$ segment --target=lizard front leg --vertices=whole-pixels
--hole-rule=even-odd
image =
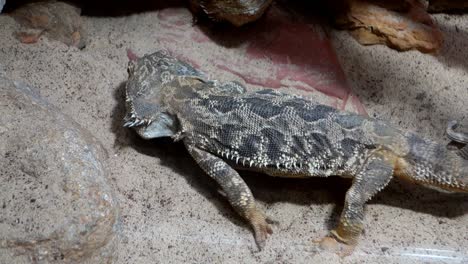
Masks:
[[[364,209],[365,203],[386,186],[392,178],[393,172],[393,155],[385,151],[377,151],[370,156],[362,168],[357,174],[351,186],[346,195],[344,207],[338,226],[331,232],[334,237],[341,242],[354,247],[360,234],[363,230],[364,214]]]
[[[253,229],[257,246],[262,249],[269,234],[272,234],[272,229],[266,216],[256,205],[255,200],[248,186],[236,171],[220,158],[208,152],[186,144],[186,146],[190,154],[203,170],[219,184],[232,207],[244,218],[246,219]]]
[[[467,159],[468,159],[468,133],[458,132],[454,130],[458,125],[459,124],[455,121],[450,121],[447,126],[446,132],[449,138],[449,139],[458,144],[463,144],[464,146],[459,149],[458,153],[462,158]]]

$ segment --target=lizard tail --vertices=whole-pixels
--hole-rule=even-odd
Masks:
[[[415,134],[409,132],[406,136],[409,147],[409,152],[406,156],[401,158],[396,166],[395,175],[400,177],[405,178],[433,189],[444,192],[457,192],[468,193],[468,159],[465,157],[464,152],[468,146],[465,146],[461,151],[449,150],[445,145],[422,138]]]

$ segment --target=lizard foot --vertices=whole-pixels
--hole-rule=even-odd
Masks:
[[[273,228],[272,230],[271,224],[277,224],[277,222],[267,217],[261,212],[257,210],[255,212],[250,215],[249,220],[254,232],[255,240],[256,243],[260,251],[265,247],[266,241],[269,235],[273,234]]]
[[[253,227],[255,235],[255,240],[259,250],[262,250],[265,246],[267,237],[273,233],[273,231],[270,225],[265,221],[264,223],[260,223],[253,225]]]
[[[333,237],[327,236],[315,242],[317,242],[322,249],[327,251],[332,252],[343,258],[344,257],[351,255],[356,245],[354,244],[349,245],[341,242],[335,238]]]

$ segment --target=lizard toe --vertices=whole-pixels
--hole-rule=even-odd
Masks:
[[[355,244],[346,244],[333,237],[327,236],[318,241],[320,248],[321,248],[326,251],[335,253],[336,254],[341,257],[345,257],[351,255],[354,250],[355,246]]]
[[[265,219],[268,224],[275,225],[279,225],[280,222],[275,219],[274,219],[270,217],[266,217],[266,219]]]
[[[270,223],[269,225],[265,219],[263,220],[265,221],[257,223],[253,223],[253,228],[255,237],[255,241],[259,249],[260,250],[261,250],[265,247],[268,236],[272,234],[273,233],[273,229],[271,228]]]
[[[266,243],[268,236],[272,234],[273,230],[270,224],[275,223],[275,221],[265,215],[261,210],[254,206],[247,211],[246,217],[252,227],[253,231],[254,231],[255,241],[260,251],[263,249]]]

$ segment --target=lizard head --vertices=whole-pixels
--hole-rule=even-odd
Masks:
[[[128,65],[128,71],[129,77],[126,86],[125,98],[127,114],[124,120],[124,127],[133,127],[139,135],[146,139],[153,138],[171,136],[177,132],[177,123],[176,118],[167,112],[161,100],[164,87],[177,77],[190,77],[204,79],[204,76],[189,65],[174,58],[165,51],[159,51],[152,54],[139,58],[131,60]]]

